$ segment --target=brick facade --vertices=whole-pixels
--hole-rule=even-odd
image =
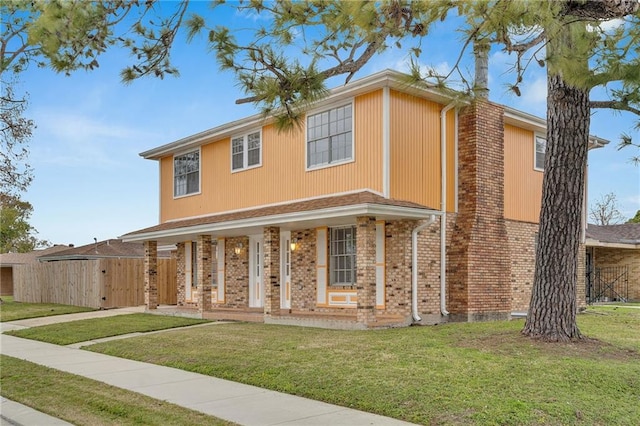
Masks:
[[[263,271],[265,288],[264,313],[268,315],[280,315],[280,229],[277,227],[265,227],[263,231],[264,263]]]
[[[411,220],[403,220],[399,221],[388,221],[385,225],[385,259],[386,263],[385,272],[385,312],[407,316],[411,315],[411,286],[412,252],[411,240],[412,230],[417,226],[418,222]]]
[[[376,221],[375,217],[358,217],[356,221],[356,277],[357,299],[357,322],[361,323],[366,325],[375,322],[376,314],[376,269],[375,265],[376,249]]]
[[[158,303],[157,272],[157,241],[145,241],[144,244],[145,255],[144,260],[144,275],[145,301],[146,309],[149,310],[157,309]]]
[[[504,319],[509,318],[511,306],[509,249],[504,214],[504,119],[503,108],[487,101],[478,100],[471,105],[463,109],[459,117],[458,170],[459,210],[453,231],[448,262],[448,273],[449,303],[452,319],[469,320]]]
[[[212,243],[210,235],[199,235],[197,239],[197,253],[193,254],[197,256],[197,293],[194,297],[194,300],[197,300],[197,306],[200,313],[211,310],[212,269]]]
[[[440,256],[440,217],[436,221],[421,231],[418,235],[418,310],[423,322],[432,323],[437,323],[443,320],[440,310],[440,267],[441,263]]]
[[[519,312],[527,312],[530,302],[535,270],[535,250],[538,231],[538,224],[508,220],[506,223],[509,246],[509,256],[511,264],[511,275],[510,279],[511,295],[511,310]]]
[[[176,254],[177,294],[177,302],[178,306],[187,306],[185,287],[186,281],[185,248],[185,243],[181,242],[176,244],[177,247]]]
[[[226,294],[224,307],[247,308],[249,301],[249,237],[234,237],[226,239],[225,250],[225,271],[226,277],[225,282],[226,290]],[[235,248],[242,244],[239,255],[235,253]]]
[[[297,249],[291,253],[291,309],[306,312],[314,311],[316,307],[316,285],[317,281],[316,268],[317,264],[316,253],[316,230],[312,229],[291,231],[291,239],[297,239]]]

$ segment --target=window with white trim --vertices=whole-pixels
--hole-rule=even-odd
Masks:
[[[231,140],[231,165],[232,171],[237,171],[260,166],[261,164],[261,132],[257,131],[244,135],[233,137]]]
[[[309,168],[332,164],[353,159],[352,107],[351,104],[341,106],[312,115],[307,116],[307,167]]]
[[[200,166],[199,149],[185,154],[174,156],[174,196],[177,197],[197,193],[200,191],[200,179],[199,172]]]
[[[355,284],[356,280],[356,226],[350,226],[348,227],[340,227],[330,228],[329,239],[330,251],[329,249],[330,259],[330,285],[335,286],[351,286]]]
[[[546,153],[546,138],[539,136],[535,136],[535,161],[534,168],[540,170],[544,170],[544,165]]]

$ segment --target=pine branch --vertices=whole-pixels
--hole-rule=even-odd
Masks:
[[[590,101],[590,108],[607,109],[611,109],[630,112],[640,116],[640,109],[631,106],[627,103],[622,101],[609,100],[611,101]]]

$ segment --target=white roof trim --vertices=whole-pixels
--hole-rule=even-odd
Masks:
[[[545,119],[505,106],[505,111],[504,118],[505,124],[509,124],[544,134],[546,134],[547,124]],[[593,135],[589,135],[589,141],[591,149],[603,147],[611,141]]]
[[[634,240],[628,242],[622,241],[614,243],[615,242],[604,242],[591,238],[587,238],[584,244],[588,247],[616,248],[625,249],[640,249],[640,242],[632,241]]]
[[[313,108],[321,108],[325,105],[375,90],[385,87],[389,87],[433,100],[437,102],[445,102],[450,99],[436,90],[417,88],[409,86],[402,81],[405,74],[388,69],[363,78],[359,79],[337,88],[331,89],[328,96],[314,104]],[[272,123],[272,117],[266,117],[262,114],[256,114],[251,116],[221,125],[143,152],[138,155],[146,159],[159,159],[164,156],[171,154],[179,150],[186,150],[200,145],[204,142],[213,142],[261,125]]]
[[[425,219],[433,215],[442,215],[440,211],[416,208],[365,203],[361,204],[297,212],[272,215],[254,218],[234,220],[215,223],[188,226],[165,230],[142,233],[129,236],[125,235],[120,237],[124,242],[133,242],[175,237],[181,235],[204,234],[255,227],[274,226],[295,222],[313,221],[344,217],[371,216],[392,218],[419,219]]]
[[[434,89],[414,87],[404,82],[406,74],[393,70],[387,69],[380,72],[367,76],[344,85],[330,90],[328,96],[314,104],[312,108],[321,108],[328,104],[386,87],[392,88],[399,91],[426,98],[442,104],[450,102],[451,98]],[[211,143],[251,129],[271,123],[273,119],[271,116],[266,117],[262,114],[256,114],[209,129],[140,153],[143,158],[158,160],[162,157],[173,154],[177,151],[187,150],[200,146],[204,143]],[[516,125],[527,129],[544,133],[546,129],[546,120],[542,118],[505,106],[505,123]],[[610,141],[594,136],[589,136],[593,148],[605,146]]]

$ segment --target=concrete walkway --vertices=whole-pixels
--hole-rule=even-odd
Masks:
[[[67,346],[61,346],[4,335],[0,335],[1,354],[29,361],[55,369],[82,376],[198,411],[243,425],[409,425],[410,423],[295,396],[176,369],[90,352]],[[91,318],[91,314],[98,316],[103,312],[115,314],[115,310],[50,317],[50,321],[56,318],[63,322],[72,316],[82,315],[86,318]],[[2,324],[2,331],[27,327],[27,320]],[[41,421],[23,423],[16,419],[17,424],[49,424],[44,417]],[[5,404],[3,400],[2,415],[11,421],[11,417],[5,416]]]

